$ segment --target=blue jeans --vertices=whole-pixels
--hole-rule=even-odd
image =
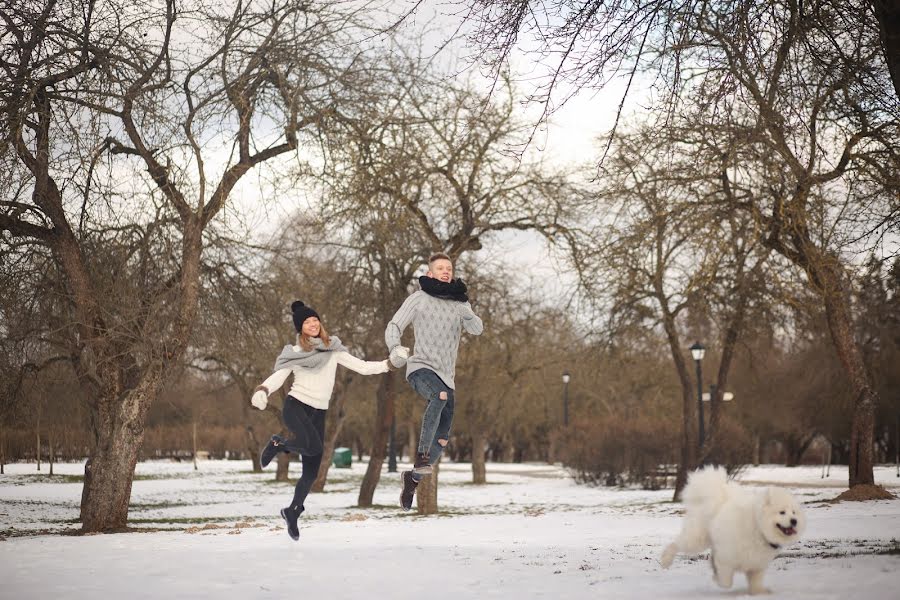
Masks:
[[[413,389],[427,402],[424,414],[417,452],[428,455],[430,464],[435,464],[440,457],[445,447],[438,440],[448,441],[451,428],[454,410],[454,390],[448,387],[439,376],[429,369],[419,369],[410,374],[408,380]],[[446,399],[441,399],[441,393],[445,393]]]

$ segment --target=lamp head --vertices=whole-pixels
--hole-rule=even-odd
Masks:
[[[706,348],[698,340],[690,347],[690,351],[694,360],[699,361],[703,359],[705,352]]]

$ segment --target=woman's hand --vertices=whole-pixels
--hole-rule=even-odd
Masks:
[[[261,410],[265,410],[268,402],[267,397],[267,393],[263,390],[257,390],[253,395],[251,399],[251,404],[255,407]]]

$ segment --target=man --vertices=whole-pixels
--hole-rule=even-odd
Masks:
[[[394,366],[407,365],[406,377],[413,389],[427,401],[413,470],[402,472],[403,487],[400,499],[402,508],[410,510],[416,488],[422,477],[432,473],[432,465],[436,463],[449,440],[454,408],[455,368],[461,331],[480,336],[483,330],[483,322],[473,311],[468,299],[466,286],[461,279],[453,279],[453,265],[448,255],[439,253],[429,257],[427,274],[419,278],[421,289],[407,298],[388,324],[385,333],[385,340],[390,352],[390,360]],[[411,322],[414,330],[415,342],[412,356],[406,357],[401,342],[402,333]]]

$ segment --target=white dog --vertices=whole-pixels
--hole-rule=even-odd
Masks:
[[[725,470],[720,468],[706,468],[691,473],[683,493],[686,515],[682,530],[674,542],[666,547],[660,559],[661,566],[668,568],[678,553],[700,553],[709,548],[715,581],[722,587],[731,588],[735,571],[746,573],[750,594],[770,593],[763,585],[763,576],[766,568],[782,547],[797,540],[805,526],[805,518],[800,506],[788,491],[772,487],[756,490],[728,482]]]

